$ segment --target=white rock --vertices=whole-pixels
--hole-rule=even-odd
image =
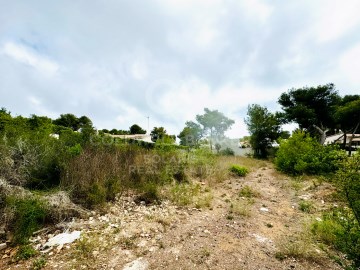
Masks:
[[[79,231],[74,231],[71,233],[62,233],[55,236],[49,239],[48,242],[43,246],[51,247],[53,246],[66,244],[71,243],[80,238],[81,232]]]
[[[269,209],[264,207],[261,207],[260,210],[262,212],[269,212]]]
[[[123,270],[144,270],[148,269],[148,267],[149,263],[143,258],[141,257],[127,264],[123,267]]]
[[[1,243],[0,246],[0,250],[2,250],[6,248],[7,246],[7,244],[5,243]]]

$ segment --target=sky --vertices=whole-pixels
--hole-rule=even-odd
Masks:
[[[149,116],[150,129],[155,126],[164,126],[169,134],[179,134],[187,121],[202,113],[204,108],[217,109],[236,122],[226,134],[234,139],[248,134],[244,122],[248,105],[256,103],[267,107],[272,111],[280,110],[277,100],[282,93],[294,88],[334,83],[340,94],[360,94],[360,0],[304,0],[300,1],[230,0],[84,0],[40,1],[0,0],[0,107],[5,107],[15,115],[27,116],[34,114],[56,118],[63,113],[72,113],[78,116],[86,115],[91,118],[98,129],[127,129],[135,123],[147,129],[147,117]]]

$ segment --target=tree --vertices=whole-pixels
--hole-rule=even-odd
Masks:
[[[196,123],[191,121],[187,121],[185,124],[186,125],[183,130],[182,130],[178,136],[180,140],[180,145],[188,146],[192,147],[196,147],[199,145],[199,141],[202,137],[202,129],[200,125]]]
[[[69,114],[61,114],[60,117],[53,121],[53,124],[60,126],[71,128],[74,132],[75,131],[79,130],[80,126],[80,120],[73,114],[67,113]]]
[[[209,110],[208,108],[204,108],[205,113],[202,115],[196,115],[196,119],[198,123],[202,125],[203,129],[203,134],[209,134],[210,136],[210,147],[212,151],[212,142],[214,138],[219,139],[224,137],[224,134],[226,130],[227,130],[235,123],[234,120],[228,118],[222,113],[217,110]]]
[[[323,145],[325,141],[327,131],[331,128],[335,127],[335,120],[334,115],[336,110],[336,106],[339,102],[340,98],[335,88],[334,84],[328,84],[324,85],[320,85],[316,87],[307,87],[296,89],[290,89],[287,93],[283,93],[277,102],[282,106],[284,120],[287,122],[296,122],[302,130],[306,130],[313,134],[317,132],[321,137],[320,141]]]
[[[253,104],[248,107],[247,118],[244,120],[247,126],[250,134],[250,142],[254,151],[254,157],[266,158],[268,154],[267,152],[267,148],[271,147],[271,143],[279,137],[281,133],[280,124],[280,120],[276,116],[276,115],[268,111],[266,107],[262,107],[257,104]]]
[[[130,134],[146,134],[146,130],[142,129],[139,125],[135,124],[133,125],[129,128],[130,132]]]
[[[78,119],[79,125],[79,127],[82,128],[93,128],[93,124],[91,120],[86,116],[82,116]]]
[[[166,134],[167,136],[167,132],[164,127],[154,127],[154,128],[151,132],[150,134],[151,138],[152,141],[156,142],[157,140],[161,140],[163,139]]]

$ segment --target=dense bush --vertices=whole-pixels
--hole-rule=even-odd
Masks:
[[[323,220],[314,222],[312,225],[312,231],[316,238],[320,241],[346,254],[347,258],[348,259],[353,262],[353,265],[357,270],[360,265],[360,229],[359,224],[355,218],[352,212],[344,208],[345,209],[338,209],[324,215]]]
[[[351,210],[352,210],[357,221],[360,225],[360,150],[352,156],[346,159],[340,163],[340,167],[336,174],[336,182],[339,187],[341,192],[346,199]]]
[[[198,149],[194,149],[190,152],[188,157],[190,170],[190,174],[195,177],[202,179],[206,179],[207,178],[213,174],[214,168],[216,161],[216,156],[212,153],[210,149],[204,148],[200,148]]]
[[[240,177],[247,176],[245,175],[249,172],[247,168],[237,165],[232,165],[229,170],[233,173],[238,176],[242,176]]]
[[[229,156],[234,156],[235,154],[234,150],[230,149],[232,148],[227,147],[227,148],[220,150],[219,153],[220,155]]]
[[[90,207],[114,199],[116,194],[130,188],[136,189],[146,197],[150,197],[157,193],[153,186],[161,186],[174,180],[181,182],[186,180],[185,170],[187,166],[186,160],[181,157],[181,152],[177,151],[166,151],[161,149],[149,150],[140,147],[136,145],[111,145],[107,146],[87,147],[77,156],[70,161],[62,178],[61,184],[63,188],[69,190],[74,201]]]
[[[6,198],[6,204],[9,210],[13,216],[10,226],[14,234],[13,243],[18,244],[27,244],[28,240],[32,233],[40,228],[45,222],[48,216],[48,212],[46,204],[39,199],[35,198],[20,199],[11,197]]]
[[[276,154],[275,162],[277,169],[286,173],[294,175],[303,174],[319,174],[335,172],[338,168],[340,161],[346,158],[346,153],[340,150],[335,146],[324,146],[320,144],[313,138],[303,132],[296,132],[288,140],[281,140],[279,149]]]

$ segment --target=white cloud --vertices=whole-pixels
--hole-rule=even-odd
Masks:
[[[349,0],[345,1],[339,0],[327,0],[322,2],[321,7],[317,10],[316,19],[314,27],[314,31],[317,38],[318,42],[329,42],[342,37],[344,35],[353,29],[360,22],[360,18],[358,15],[360,8],[360,1],[356,0]]]
[[[57,63],[31,50],[27,47],[23,45],[18,44],[11,42],[6,42],[2,47],[0,51],[4,54],[12,58],[17,61],[30,66],[34,68],[45,75],[53,75],[60,69]]]
[[[341,57],[339,63],[341,74],[343,74],[345,80],[348,80],[350,84],[355,85],[358,89],[360,86],[360,78],[359,74],[360,66],[360,43],[359,43],[353,47],[349,50],[344,53]]]

